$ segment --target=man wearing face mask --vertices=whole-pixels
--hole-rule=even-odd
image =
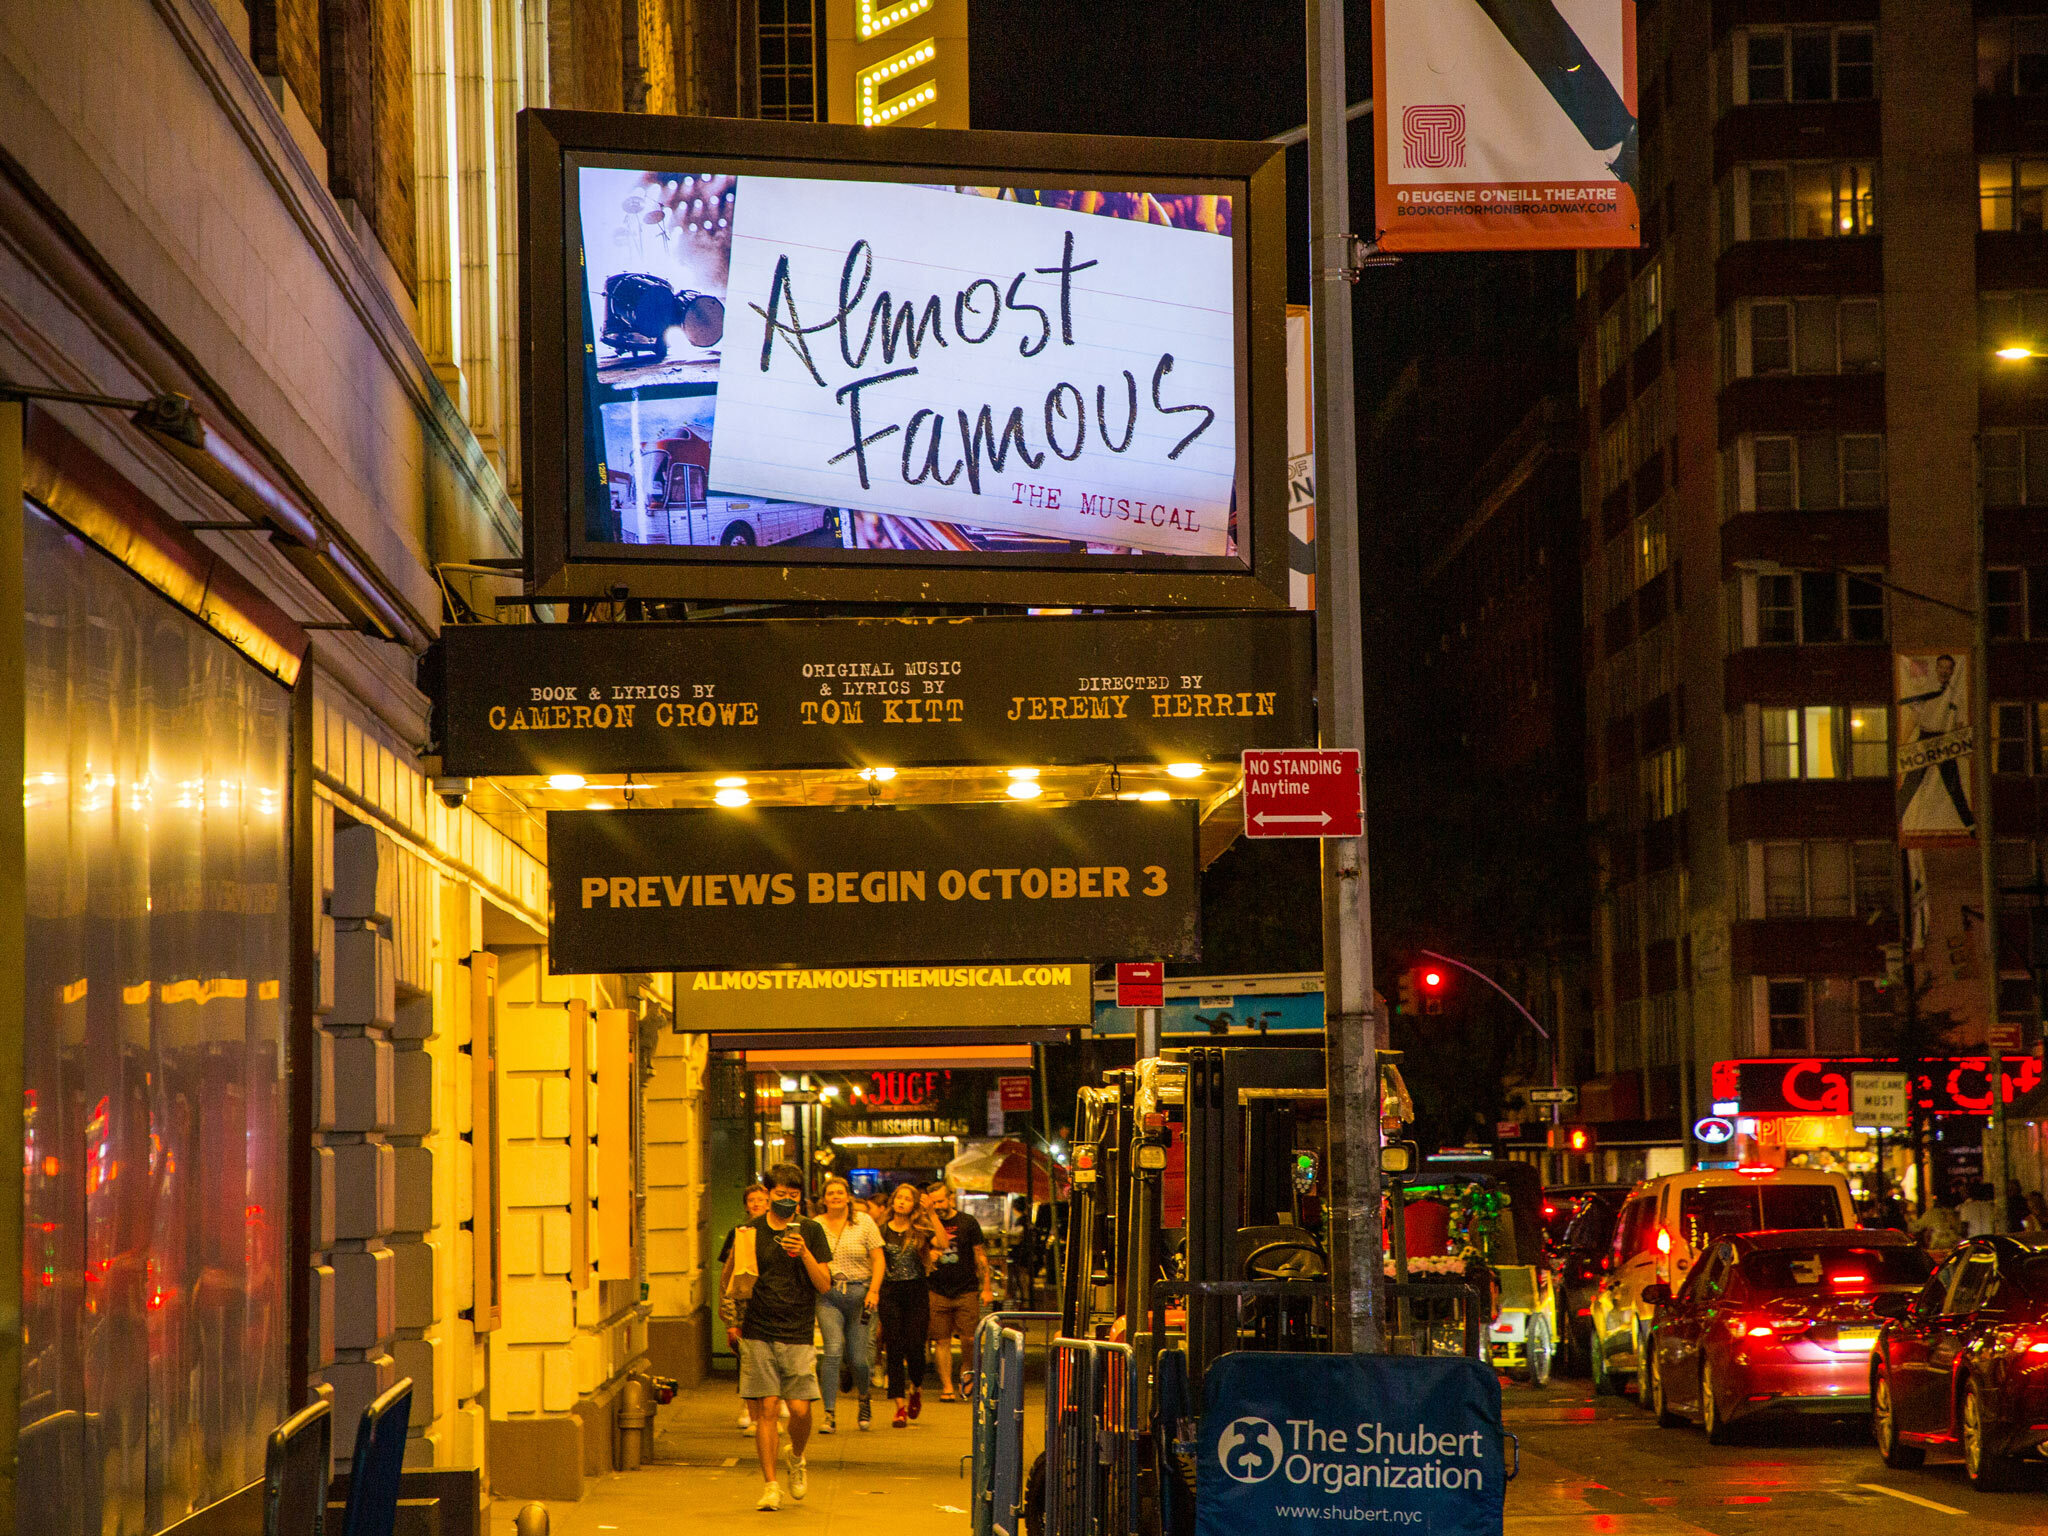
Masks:
[[[745,1308],[739,1336],[741,1394],[752,1406],[760,1468],[766,1485],[756,1507],[764,1511],[778,1510],[783,1502],[777,1464],[779,1407],[786,1402],[789,1412],[788,1492],[799,1501],[807,1492],[806,1448],[812,1427],[811,1403],[819,1399],[814,1338],[817,1297],[830,1289],[831,1243],[818,1223],[799,1216],[804,1175],[795,1165],[781,1163],[768,1171],[769,1208],[752,1223],[759,1274]]]

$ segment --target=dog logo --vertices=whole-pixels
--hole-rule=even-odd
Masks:
[[[1219,1463],[1226,1474],[1242,1483],[1257,1483],[1271,1476],[1280,1468],[1283,1458],[1283,1444],[1277,1429],[1266,1419],[1255,1417],[1241,1417],[1229,1424],[1219,1438],[1217,1449]]]

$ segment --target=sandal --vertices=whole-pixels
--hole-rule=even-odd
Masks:
[[[947,1391],[940,1394],[939,1400],[943,1402],[956,1402],[960,1400],[953,1392]]]

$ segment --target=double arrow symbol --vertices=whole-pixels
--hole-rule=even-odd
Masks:
[[[1252,819],[1260,825],[1275,824],[1314,824],[1327,826],[1332,818],[1325,812],[1320,812],[1314,815],[1285,815],[1259,812]]]

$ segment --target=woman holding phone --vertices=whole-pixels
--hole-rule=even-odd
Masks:
[[[833,1175],[825,1180],[822,1190],[823,1213],[817,1219],[831,1247],[830,1288],[816,1299],[816,1315],[823,1342],[820,1379],[824,1417],[818,1428],[821,1434],[836,1434],[836,1408],[842,1359],[849,1365],[859,1400],[858,1429],[868,1431],[871,1423],[871,1378],[869,1337],[885,1270],[883,1241],[872,1218],[855,1204],[847,1180]]]
[[[891,1193],[888,1216],[880,1228],[884,1272],[879,1295],[879,1316],[887,1370],[887,1390],[896,1407],[892,1427],[905,1428],[921,1411],[921,1386],[927,1366],[929,1319],[928,1275],[934,1260],[935,1224],[923,1210],[920,1192],[913,1182],[899,1183]]]

